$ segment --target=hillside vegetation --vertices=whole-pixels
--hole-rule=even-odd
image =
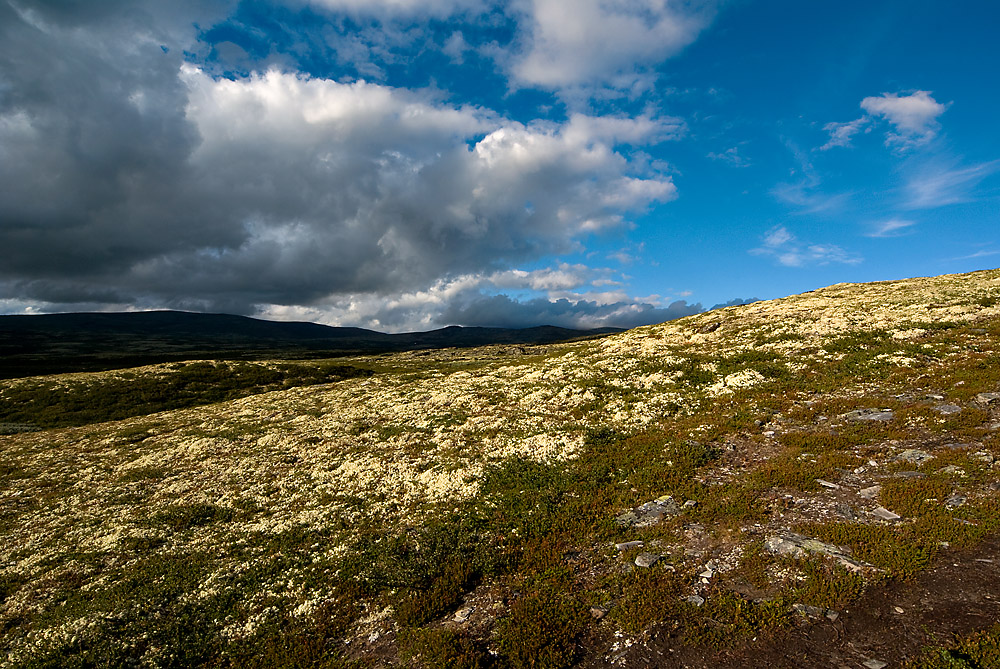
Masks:
[[[733,307],[589,341],[518,348],[493,347],[343,358],[331,363],[187,363],[118,370],[0,381],[0,515],[0,667],[379,666],[480,667],[675,666],[650,656],[666,649],[699,649],[702,658],[844,616],[867,591],[918,578],[943,555],[980,545],[1000,528],[1000,271],[831,287],[788,298]],[[927,651],[906,656],[916,666],[998,666],[1000,632],[986,628],[957,640],[922,632]]]

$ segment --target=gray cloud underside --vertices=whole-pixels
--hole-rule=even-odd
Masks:
[[[451,106],[421,93],[364,83],[345,84],[272,70],[240,80],[217,79],[184,62],[183,50],[195,47],[191,16],[210,23],[224,4],[113,2],[11,2],[0,3],[0,241],[6,255],[0,267],[0,298],[52,305],[135,305],[255,313],[274,306],[328,304],[354,296],[388,296],[454,277],[503,269],[575,249],[588,234],[622,225],[629,213],[676,197],[670,178],[630,164],[616,146],[669,139],[682,132],[682,122],[669,118],[594,118],[577,114],[562,124],[520,125],[481,108]],[[442,318],[479,318],[473,303],[442,307]],[[525,316],[508,321],[537,324],[526,315],[541,304],[512,302]],[[599,307],[580,300],[578,322]],[[563,318],[564,305],[551,307],[552,318]]]

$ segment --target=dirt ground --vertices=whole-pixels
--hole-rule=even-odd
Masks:
[[[868,660],[883,661],[891,669],[919,656],[925,647],[948,644],[953,638],[986,628],[1000,621],[1000,536],[992,536],[972,550],[943,552],[932,567],[910,582],[895,582],[871,589],[849,609],[842,611],[836,621],[803,619],[798,627],[784,632],[778,637],[760,640],[732,650],[719,652],[703,649],[683,648],[675,639],[665,635],[655,636],[646,644],[634,646],[618,666],[699,669],[801,668],[806,667],[863,668]]]

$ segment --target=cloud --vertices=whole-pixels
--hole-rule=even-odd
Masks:
[[[311,306],[270,306],[258,312],[260,316],[285,320],[306,320],[333,324],[350,323],[385,331],[399,332],[431,329],[448,325],[519,328],[547,324],[570,328],[631,327],[660,322],[701,312],[703,306],[679,301],[663,306],[617,293],[573,293],[569,289],[579,287],[593,272],[580,266],[561,266],[558,270],[548,269],[532,272],[503,272],[490,275],[472,274],[441,280],[424,289],[402,292],[388,298],[371,294],[356,294],[336,297]],[[516,287],[539,288],[550,292],[548,296],[517,298],[495,293],[498,287]]]
[[[905,199],[903,206],[907,209],[928,209],[973,201],[975,197],[972,192],[983,180],[1000,170],[1000,159],[964,167],[947,166],[937,163],[930,164],[909,180],[905,187]]]
[[[612,326],[628,328],[662,322],[702,312],[704,308],[699,304],[692,305],[682,300],[674,302],[665,307],[658,307],[647,303],[623,302],[604,304],[595,301],[562,299],[552,301],[542,298],[523,301],[515,300],[505,295],[484,296],[466,303],[456,304],[442,314],[442,319],[469,325],[491,327],[525,327],[540,323],[545,323],[563,327],[586,329]]]
[[[939,127],[937,119],[948,107],[934,100],[929,91],[920,90],[908,95],[885,93],[877,97],[867,97],[862,100],[861,107],[872,116],[881,116],[890,122],[895,128],[897,132],[887,134],[886,146],[894,145],[905,148],[929,142],[935,135]]]
[[[826,150],[836,147],[850,147],[853,136],[863,129],[866,133],[870,131],[869,123],[870,119],[866,117],[862,117],[851,122],[841,123],[832,122],[825,125],[823,129],[830,133],[830,140],[824,145],[820,147],[820,150]]]
[[[849,199],[850,195],[846,193],[828,194],[816,191],[819,184],[818,179],[808,176],[805,181],[794,183],[779,183],[771,190],[771,194],[780,201],[799,209],[799,214],[811,214],[839,209]]]
[[[672,3],[659,0],[575,0],[570,10],[562,0],[525,0],[513,5],[520,8],[521,49],[510,55],[509,70],[518,85],[565,91],[579,88],[606,87],[626,91],[650,86],[649,68],[675,54],[694,41],[702,30],[710,24],[715,3],[703,2]]]
[[[0,268],[0,298],[65,305],[136,305],[250,313],[271,309],[337,304],[357,296],[384,301],[474,273],[502,274],[550,255],[576,251],[592,232],[624,226],[631,214],[677,196],[671,178],[629,158],[629,145],[674,139],[684,128],[676,119],[644,115],[633,118],[574,115],[561,123],[517,123],[481,107],[452,105],[426,93],[363,82],[345,83],[274,69],[244,77],[220,78],[183,61],[184,50],[197,48],[181,23],[155,17],[159,3],[108,12],[104,19],[60,15],[56,4],[18,13],[5,2],[0,7],[0,183],[0,245],[6,252]],[[573,267],[529,275],[528,288],[569,287]]]
[[[950,261],[954,261],[975,259],[1000,255],[1000,250],[982,249],[982,250],[966,255],[947,259]]]
[[[800,267],[826,265],[831,263],[856,264],[862,261],[861,257],[855,256],[836,245],[828,244],[802,243],[786,227],[778,225],[769,230],[763,237],[763,245],[750,250],[751,254],[773,257],[779,264],[789,267]]]
[[[745,167],[750,165],[750,162],[744,157],[740,155],[738,147],[732,147],[720,153],[713,152],[707,153],[708,158],[716,161],[720,161],[728,164],[734,167]]]
[[[365,16],[373,16],[384,18],[423,16],[445,17],[464,12],[479,12],[485,9],[487,3],[482,0],[285,0],[290,4],[307,4],[333,11]]]
[[[898,237],[906,233],[907,229],[915,225],[914,221],[894,218],[874,224],[872,231],[865,235],[869,237],[880,238]]]

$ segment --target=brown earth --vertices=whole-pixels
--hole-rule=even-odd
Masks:
[[[989,627],[1000,620],[1000,536],[991,536],[973,550],[943,552],[931,568],[922,572],[910,582],[893,582],[872,588],[834,621],[801,619],[796,628],[730,650],[718,651],[686,647],[668,634],[654,635],[646,644],[636,644],[616,665],[627,667],[652,667],[698,669],[800,668],[804,667],[861,668],[867,660],[881,660],[891,669],[919,656],[924,648],[948,644],[956,637]],[[601,666],[599,662],[587,666]]]

